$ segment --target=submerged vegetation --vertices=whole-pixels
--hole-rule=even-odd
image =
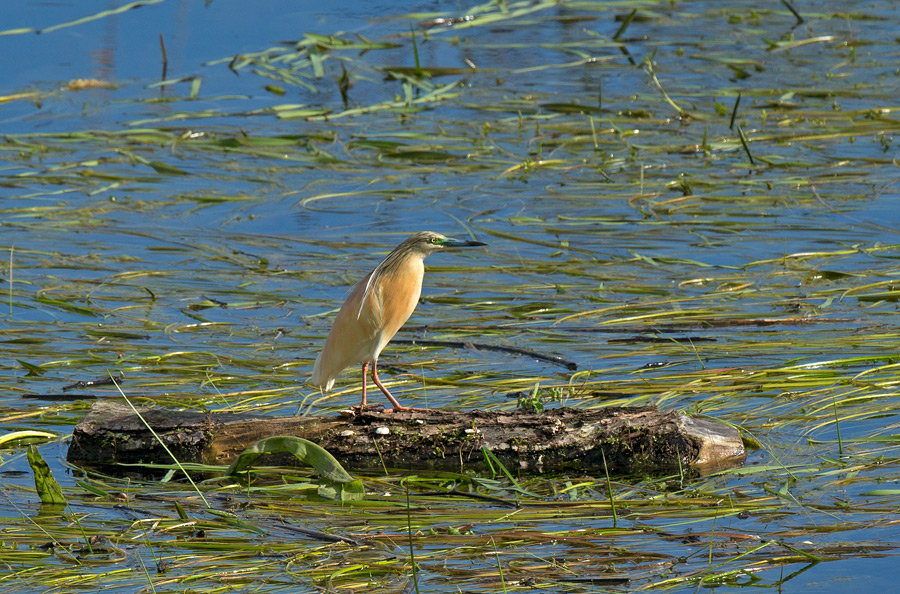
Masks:
[[[70,79],[0,88],[0,263],[4,390],[0,394],[0,592],[72,592],[100,587],[123,592],[313,592],[692,591],[717,585],[783,593],[891,586],[899,547],[900,434],[898,430],[900,226],[897,206],[897,8],[892,2],[745,5],[739,2],[501,2],[416,14],[386,15],[354,29],[311,20],[309,30],[286,42],[263,31],[214,55],[184,56],[182,69],[154,80],[122,74],[104,81],[85,71]],[[384,381],[406,404],[460,408],[656,405],[736,425],[754,451],[744,467],[701,476],[539,476],[496,465],[493,473],[416,474],[390,466],[362,477],[362,500],[330,498],[313,471],[253,467],[249,482],[212,466],[186,466],[196,490],[174,462],[148,478],[132,467],[117,476],[66,466],[66,438],[95,398],[120,398],[117,386],[136,404],[206,411],[328,414],[358,399],[356,375],[346,374],[327,398],[303,383],[346,290],[409,232],[427,229],[486,241],[489,251],[430,263],[421,306],[381,360]],[[0,44],[45,43],[119,19],[133,28],[135,13],[165,20],[170,2],[151,0],[51,24],[19,23],[0,33]],[[53,502],[39,498],[35,486],[40,454],[62,487]],[[524,349],[578,363],[574,369],[478,344]]]

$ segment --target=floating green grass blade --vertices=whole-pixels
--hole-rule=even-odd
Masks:
[[[308,440],[292,436],[275,436],[258,441],[243,451],[226,470],[225,476],[232,476],[250,469],[259,457],[265,454],[274,454],[285,453],[293,455],[300,461],[313,467],[326,482],[319,489],[319,494],[324,497],[346,501],[361,500],[364,496],[364,489],[361,481],[352,477],[330,453],[320,446]]]
[[[28,461],[33,473],[35,487],[42,503],[53,505],[66,505],[67,502],[63,494],[61,487],[54,477],[48,465],[34,445],[28,447],[27,454]]]
[[[151,161],[147,163],[147,164],[159,173],[170,175],[188,175],[188,173],[174,166],[165,163],[160,161]]]
[[[755,165],[755,161],[750,151],[749,142],[740,124],[737,129],[740,142],[749,160],[751,165]]]
[[[17,362],[20,366],[27,370],[29,376],[40,376],[45,374],[47,370],[40,366],[18,359]]]
[[[519,483],[512,475],[503,463],[499,460],[495,454],[485,447],[481,447],[481,451],[491,469],[496,473],[495,465],[504,476],[512,483],[514,490],[527,496],[532,497],[537,497],[537,495],[522,487]]]
[[[413,50],[414,64],[414,72],[416,77],[421,78],[423,77],[424,73],[421,67],[419,57],[418,46],[416,40],[415,31],[412,24],[410,24],[410,33],[412,46]]]
[[[242,530],[246,530],[260,535],[268,533],[265,529],[245,520],[241,519],[238,515],[228,511],[211,508],[206,510],[207,513],[221,518],[231,526],[235,527]]]
[[[886,497],[893,497],[900,496],[900,489],[875,489],[867,491],[861,493],[862,496],[866,496],[879,497],[883,496]]]
[[[10,30],[0,31],[0,36],[27,33],[50,33],[61,29],[75,26],[112,16],[118,15],[136,8],[143,6],[157,4],[165,1],[163,0],[138,0],[110,10],[107,10],[71,21],[51,26],[38,30],[31,28],[14,29]]]
[[[0,448],[17,447],[21,445],[44,442],[59,438],[56,434],[47,431],[27,430],[20,430],[7,433],[0,435]]]
[[[614,34],[612,38],[615,41],[619,41],[619,40],[633,20],[637,13],[637,9],[635,8],[622,19],[622,23],[619,28]]]

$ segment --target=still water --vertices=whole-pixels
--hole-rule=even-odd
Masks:
[[[800,5],[802,24],[779,2],[752,9],[739,2],[515,3],[507,8],[446,3],[150,2],[5,3],[0,40],[0,268],[3,277],[0,429],[46,428],[66,435],[91,402],[54,399],[66,386],[122,373],[126,392],[168,405],[292,414],[303,404],[319,415],[355,402],[357,376],[349,370],[327,401],[303,383],[347,290],[411,231],[430,230],[489,243],[484,251],[430,257],[421,304],[399,339],[470,341],[468,349],[389,347],[380,361],[403,403],[456,408],[514,407],[512,394],[541,385],[566,388],[569,405],[659,404],[742,424],[764,443],[748,465],[796,465],[805,477],[793,494],[807,504],[845,506],[847,528],[816,539],[817,543],[875,543],[895,554],[900,536],[889,518],[898,496],[866,497],[872,486],[897,484],[897,449],[872,439],[896,434],[896,281],[900,253],[896,118],[900,88],[895,2],[872,2],[852,8],[830,1]],[[819,564],[778,585],[782,593],[890,586],[890,562],[847,554],[847,560]],[[854,440],[862,477],[836,488],[817,465],[836,448],[818,443],[837,439],[832,402],[841,402],[841,439]],[[789,503],[741,528],[781,537],[797,525],[833,524],[837,515]],[[18,507],[34,506],[27,463],[12,450],[6,466]],[[556,354],[578,364],[578,374],[531,358],[478,349],[480,343]],[[775,470],[770,476],[723,479],[721,488],[751,493],[786,480]],[[43,448],[53,468],[63,473],[65,442]],[[767,575],[757,586],[771,588],[779,576]],[[631,547],[666,548],[634,538]],[[416,57],[431,76],[415,76]],[[109,386],[86,391],[111,398]]]

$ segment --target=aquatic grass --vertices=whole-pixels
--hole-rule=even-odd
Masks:
[[[641,530],[631,530],[608,534],[579,531],[571,533],[563,532],[555,532],[551,534],[545,534],[526,527],[547,513],[554,514],[559,513],[559,504],[550,506],[544,511],[535,510],[537,514],[530,522],[527,516],[531,513],[526,509],[515,515],[525,527],[511,531],[506,528],[494,529],[492,537],[497,544],[506,543],[510,545],[518,543],[518,549],[507,549],[506,555],[512,555],[511,561],[516,562],[519,556],[515,551],[520,550],[523,545],[529,548],[537,547],[534,552],[539,560],[542,556],[539,551],[541,547],[549,545],[551,539],[557,543],[556,548],[557,559],[566,549],[573,549],[572,553],[577,554],[579,543],[602,542],[606,540],[612,545],[618,538],[617,554],[610,549],[603,553],[596,546],[592,547],[596,554],[601,554],[595,563],[575,562],[574,569],[585,570],[593,568],[598,571],[605,563],[619,561],[629,568],[626,575],[638,575],[642,570],[642,563],[649,563],[662,558],[655,554],[648,552],[637,552],[629,550],[631,544],[620,540],[628,537],[629,533],[633,537],[640,534]],[[418,554],[417,559],[427,574],[437,570],[433,562],[449,551],[448,547],[457,548],[471,542],[484,541],[480,536],[473,534],[467,536],[463,530],[455,535],[439,531],[440,538],[445,544],[436,548],[432,547]],[[186,577],[193,575],[197,577],[207,576],[212,577],[217,572],[212,568],[219,566],[224,570],[233,563],[240,563],[243,557],[239,555],[224,556],[220,554],[210,558],[202,552],[204,548],[197,548],[201,543],[196,541],[191,545],[191,539],[178,546],[180,548],[191,547],[195,548],[194,556],[205,556],[204,562],[209,569],[205,572],[193,574],[187,572]],[[308,576],[327,575],[334,569],[322,568],[313,571],[311,564],[321,555],[313,552],[294,557],[291,565],[294,571],[305,566],[304,574]],[[562,569],[557,563],[539,563],[542,572],[549,578]],[[264,562],[252,569],[244,569],[252,575],[260,575],[275,568],[269,563]],[[207,536],[210,545],[227,546],[227,542],[217,538],[212,533]],[[356,569],[352,569],[343,575],[352,580],[355,573],[361,571],[366,575],[366,570],[361,565]],[[182,572],[190,567],[180,563],[170,565],[170,571]],[[460,509],[452,514],[464,521],[470,514]],[[586,514],[592,513],[593,504],[581,504],[582,511]],[[256,516],[255,507],[264,504],[258,501],[250,510],[250,517]],[[378,523],[382,527],[389,518],[381,514]],[[206,523],[206,530],[216,530],[216,524]],[[563,577],[573,570],[571,565],[564,570]],[[535,558],[526,552],[531,564],[535,563]],[[358,558],[363,549],[356,553],[351,553],[352,557]],[[421,546],[422,536],[413,539]],[[411,494],[411,502],[415,504],[416,496]],[[400,516],[395,521],[408,522]],[[369,538],[383,538],[371,533]],[[289,552],[292,545],[288,545],[285,552]],[[282,503],[282,513],[286,511]],[[579,508],[571,507],[572,512]],[[284,545],[277,548],[285,549]],[[498,571],[495,564],[494,572]],[[151,537],[157,538],[163,535],[154,536]],[[441,521],[440,517],[434,520]]]
[[[649,1],[625,8],[577,3],[489,3],[466,10],[387,18],[365,34],[307,35],[197,67],[202,86],[186,78],[167,89],[172,98],[128,84],[105,110],[111,130],[88,130],[67,89],[11,100],[3,108],[23,110],[37,97],[57,118],[3,137],[0,154],[7,196],[0,214],[11,260],[4,271],[10,322],[0,333],[8,357],[0,366],[8,391],[0,406],[3,429],[66,433],[95,399],[118,396],[112,387],[91,383],[112,369],[134,402],[190,410],[290,414],[319,395],[302,385],[341,297],[402,235],[422,227],[470,230],[491,244],[489,253],[457,262],[430,262],[419,310],[381,360],[392,385],[430,406],[512,409],[516,392],[566,390],[567,405],[591,407],[645,404],[720,419],[764,441],[745,467],[703,476],[532,476],[510,467],[496,475],[405,473],[391,467],[389,453],[364,481],[367,500],[347,507],[307,499],[309,474],[267,468],[249,492],[214,478],[199,485],[219,515],[209,514],[173,463],[165,480],[109,478],[87,468],[56,474],[85,532],[128,550],[128,561],[111,550],[86,572],[40,546],[50,540],[26,516],[61,543],[83,540],[66,519],[33,513],[34,492],[14,474],[24,462],[16,449],[4,449],[5,492],[22,513],[3,503],[0,588],[71,591],[93,583],[118,590],[253,587],[267,592],[406,588],[413,554],[419,591],[443,592],[448,578],[462,590],[491,591],[539,586],[577,592],[608,588],[675,590],[719,585],[786,590],[840,558],[847,564],[897,552],[891,537],[898,460],[894,278],[900,273],[888,206],[893,196],[893,114],[892,39],[875,11],[802,13],[816,35],[781,36],[795,20],[788,7],[750,12],[727,5],[718,12]],[[327,414],[358,399],[358,376],[348,371],[329,400],[316,401],[311,414]],[[479,343],[532,349],[578,362],[578,373],[512,353],[476,349]],[[415,340],[471,343],[474,349],[416,346]],[[432,77],[417,81],[409,21],[414,20],[419,69]],[[661,90],[637,63],[648,54]],[[224,468],[184,465],[187,472],[221,474]],[[683,36],[685,28],[710,31],[702,42]],[[682,120],[663,94],[699,119]],[[735,125],[746,134],[755,164],[750,164]],[[230,87],[207,96],[225,73]],[[289,100],[261,89],[279,85]],[[314,530],[353,540],[327,541]]]

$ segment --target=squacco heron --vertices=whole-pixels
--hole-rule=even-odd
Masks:
[[[388,399],[395,410],[406,410],[382,383],[378,377],[377,364],[381,351],[409,318],[418,304],[424,275],[424,259],[430,254],[451,248],[485,246],[482,242],[452,239],[434,232],[419,232],[411,236],[399,245],[370,273],[356,284],[338,313],[324,346],[314,365],[311,382],[326,391],[330,390],[339,374],[349,366],[362,364],[362,391],[361,408],[365,408],[367,401],[367,372],[370,366],[372,380]]]

